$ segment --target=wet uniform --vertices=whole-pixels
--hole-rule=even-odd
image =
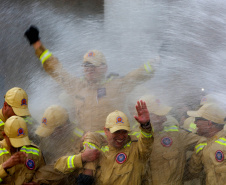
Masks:
[[[131,72],[124,77],[120,78],[104,80],[101,82],[96,84],[92,84],[85,80],[80,79],[72,76],[64,70],[62,66],[56,58],[52,54],[48,52],[43,45],[36,50],[36,54],[40,59],[46,72],[52,77],[61,85],[62,85],[67,92],[74,97],[74,101],[76,106],[75,116],[79,124],[76,133],[80,138],[83,135],[84,131],[99,131],[103,134],[102,130],[104,126],[106,116],[111,112],[122,107],[126,96],[134,87],[140,83],[149,79],[153,76],[153,70],[150,65],[143,67],[140,68]]]
[[[179,129],[178,125],[173,125],[173,122],[167,124],[167,126],[164,126],[164,130],[160,132],[154,132],[154,140],[152,152],[146,165],[146,170],[145,174],[148,174],[144,177],[143,184],[148,185],[179,185],[183,184],[183,177],[186,160],[186,153],[188,150],[192,150],[196,143],[199,141],[200,137],[195,134]],[[140,136],[140,133],[138,132],[133,132],[132,135]],[[168,115],[166,120],[173,120],[173,117]],[[163,125],[166,125],[164,122]]]
[[[195,146],[195,150],[189,162],[189,171],[192,173],[198,173],[202,170],[204,165],[204,170],[206,174],[206,185],[225,185],[226,179],[226,163],[224,158],[226,153],[226,132],[223,130],[219,132],[216,135],[209,139],[204,139],[200,140],[198,144]]]
[[[2,166],[3,162],[4,162],[10,158],[11,156],[10,152],[6,143],[4,139],[3,141],[0,142],[0,174],[1,184],[14,185],[20,185],[24,183],[31,182],[36,171],[41,167],[45,165],[45,163],[41,152],[36,145],[23,146],[20,149],[21,152],[25,152],[28,156],[27,159],[26,164],[19,164],[5,171]]]

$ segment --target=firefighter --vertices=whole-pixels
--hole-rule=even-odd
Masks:
[[[138,69],[132,71],[123,78],[115,77],[115,75],[111,76],[110,78],[106,77],[107,67],[107,63],[104,54],[97,50],[91,50],[86,53],[83,58],[84,80],[71,75],[63,68],[61,63],[57,60],[49,50],[45,48],[40,40],[39,31],[35,26],[32,26],[24,33],[29,42],[34,48],[37,56],[40,60],[46,72],[54,79],[74,98],[71,100],[75,102],[75,116],[78,126],[75,130],[75,133],[81,138],[86,131],[94,131],[104,135],[103,126],[104,128],[105,119],[108,113],[123,107],[126,95],[138,84],[148,80],[153,76],[154,70],[150,63],[147,63]]]
[[[205,136],[198,143],[195,147],[193,154],[189,162],[189,169],[190,173],[195,174],[199,173],[203,168],[206,175],[206,185],[211,185],[215,184],[217,185],[221,185],[225,184],[226,179],[224,154],[226,153],[226,149],[225,145],[226,141],[226,134],[224,128],[225,124],[226,112],[223,107],[219,106],[219,104],[213,103],[205,103],[199,110],[195,111],[189,111],[186,113],[190,116],[195,117],[195,122],[198,128],[197,133],[201,136]]]
[[[16,115],[22,117],[25,121],[27,124],[27,125],[29,132],[29,138],[36,144],[40,143],[37,137],[35,137],[34,130],[35,132],[36,121],[31,117],[28,106],[28,96],[27,94],[22,88],[18,87],[14,87],[7,91],[4,98],[5,98],[5,100],[2,109],[1,108],[3,118],[5,121],[12,116]],[[0,130],[2,129],[3,131],[4,127],[4,122],[0,123]]]
[[[37,184],[32,182],[35,172],[41,167],[45,165],[45,163],[41,152],[39,148],[31,142],[28,136],[28,132],[26,123],[22,117],[16,116],[11,116],[5,123],[3,135],[5,139],[0,142],[0,176],[1,184],[13,185],[30,184]]]
[[[122,112],[117,110],[111,113],[107,116],[105,125],[104,129],[108,144],[100,149],[101,153],[98,164],[96,166],[96,172],[94,178],[96,184],[109,184],[107,185],[116,184],[141,184],[142,175],[143,167],[143,163],[146,159],[147,154],[151,152],[153,140],[152,133],[152,126],[151,128],[149,113],[145,103],[142,100],[137,102],[136,108],[138,115],[133,117],[140,123],[141,134],[138,140],[135,136],[129,136],[128,133],[130,130],[130,125],[127,116]],[[64,157],[59,159],[55,165],[55,167],[65,173],[69,172],[75,168],[67,164],[67,158]],[[92,184],[92,177],[88,175],[80,174],[78,178],[78,184]],[[94,143],[92,146],[98,148]]]

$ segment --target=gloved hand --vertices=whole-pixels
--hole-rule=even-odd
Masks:
[[[24,35],[28,40],[30,44],[31,45],[38,41],[39,39],[40,41],[39,32],[38,28],[32,25],[33,26],[29,26],[31,27],[27,30],[26,31],[24,34]]]

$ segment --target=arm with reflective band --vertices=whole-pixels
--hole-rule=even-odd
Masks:
[[[120,81],[121,80],[123,85],[122,86],[125,91],[125,93],[127,92],[131,92],[135,86],[139,85],[139,84],[144,82],[150,79],[154,76],[154,70],[147,72],[144,67],[145,66],[141,66],[141,67],[130,72],[123,78],[116,79]]]
[[[3,155],[8,154],[10,153],[4,148],[0,148],[0,161],[2,164],[0,166],[0,178],[3,178],[9,175],[7,173],[3,168],[2,165],[4,161]]]
[[[84,151],[86,148],[85,144],[87,144],[90,149],[96,149],[101,150],[99,147],[92,143],[88,142],[83,142]]]
[[[63,67],[56,57],[51,53],[42,45],[35,51],[35,52],[37,56],[42,62],[44,70],[58,83],[68,91],[72,92],[71,91],[72,87],[74,89],[80,89],[73,86],[76,85],[76,87],[78,87],[81,83],[81,82],[79,78],[76,78],[69,74]]]
[[[199,173],[203,170],[203,166],[202,161],[203,150],[206,145],[206,143],[198,143],[200,144],[196,145],[195,149],[188,163],[188,169],[191,174],[195,174]]]
[[[140,137],[138,139],[138,150],[140,159],[145,160],[151,152],[154,139],[153,136],[153,132],[151,131],[149,131],[140,127],[141,131]]]
[[[77,154],[79,155],[65,156],[64,156],[58,159],[55,164],[54,167],[57,170],[61,172],[67,174],[65,173],[69,173],[75,170],[83,167],[82,163],[81,154]]]

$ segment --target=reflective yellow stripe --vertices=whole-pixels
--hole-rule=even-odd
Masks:
[[[3,181],[0,177],[0,183]]]
[[[0,118],[0,126],[3,126],[4,124],[4,123]]]
[[[74,168],[74,161],[75,155],[71,156],[69,156],[68,159],[67,164],[68,162],[68,168]]]
[[[129,134],[130,135],[132,135],[137,137],[138,139],[140,135],[140,132],[134,132]]]
[[[94,144],[89,142],[83,142],[83,146],[85,150],[86,149],[85,144],[87,144],[89,148],[94,149],[98,149],[99,150],[101,149]]]
[[[49,52],[49,50],[46,50],[41,54],[40,59],[43,65],[44,63],[48,58],[52,56],[52,54],[53,53]]]
[[[124,148],[132,146],[131,145],[131,141],[129,142],[125,145],[124,144]]]
[[[82,137],[84,133],[84,131],[76,127],[74,131],[74,134],[79,137]]]
[[[191,123],[190,126],[190,128],[194,129],[198,128],[197,127],[195,123]]]
[[[0,149],[0,156],[2,156],[4,154],[8,154],[9,153],[5,148],[1,148],[3,149]]]
[[[152,66],[151,66],[150,62],[147,62],[147,64],[144,64],[144,67],[147,73],[151,73],[153,70]]]
[[[29,153],[36,155],[40,156],[39,155],[39,149],[36,148],[23,146],[20,151],[23,152],[30,154]]]
[[[203,149],[207,144],[208,143],[201,143],[195,146],[196,153],[197,153]]]
[[[152,134],[150,133],[146,133],[141,130],[141,134],[145,137],[147,138],[151,138],[152,136]]]
[[[171,131],[179,131],[178,127],[176,126],[172,126],[168,127],[164,127],[164,131],[166,132]]]
[[[33,119],[30,117],[28,116],[24,118],[25,122],[29,124],[33,124]]]
[[[219,139],[215,141],[217,143],[221,145],[222,145],[226,146],[226,139],[224,138],[219,138]]]
[[[104,152],[109,151],[109,147],[107,146],[102,146],[101,151],[102,151]]]

